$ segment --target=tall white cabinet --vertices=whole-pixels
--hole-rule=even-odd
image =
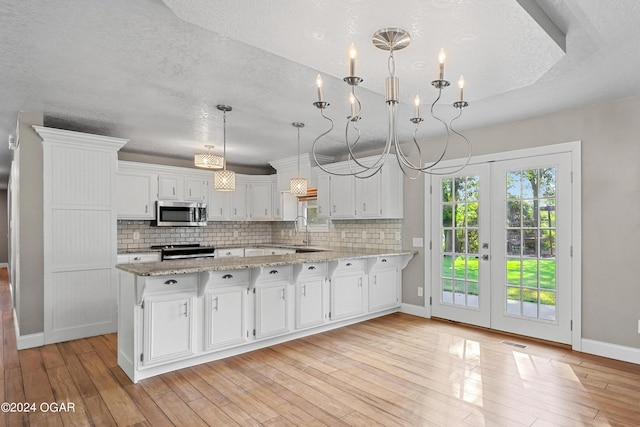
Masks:
[[[34,126],[35,130],[43,140],[43,179],[44,309],[44,341],[47,344],[117,331],[117,283],[115,270],[117,247],[117,183],[116,179],[117,163],[117,152],[128,140]]]

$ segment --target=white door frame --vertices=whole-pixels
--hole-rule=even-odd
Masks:
[[[571,242],[573,255],[571,259],[571,296],[572,321],[571,344],[573,350],[581,351],[582,347],[581,325],[582,321],[581,302],[581,264],[582,258],[581,245],[581,140],[563,143],[476,156],[471,157],[469,164],[474,164],[562,153],[571,153],[572,186],[571,205],[574,216],[571,226]],[[431,199],[428,184],[425,178],[424,219],[425,240],[429,242],[429,250],[424,251],[424,297],[426,318],[431,318],[431,309],[430,302],[433,296],[431,283],[432,259],[432,253],[434,245],[434,240],[439,240],[431,234]],[[441,162],[441,168],[454,170],[462,164],[466,159],[455,159]]]

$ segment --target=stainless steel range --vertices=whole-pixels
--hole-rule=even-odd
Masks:
[[[203,258],[213,258],[215,250],[214,246],[205,246],[195,243],[189,244],[174,244],[151,246],[151,249],[161,249],[161,261],[170,260],[182,259]]]

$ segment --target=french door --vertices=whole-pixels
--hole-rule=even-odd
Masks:
[[[431,229],[433,238],[431,286],[432,304],[431,311],[434,316],[518,334],[564,343],[571,343],[571,234],[572,224],[571,153],[560,153],[471,165],[456,174],[431,176]]]

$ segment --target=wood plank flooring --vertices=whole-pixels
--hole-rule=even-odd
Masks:
[[[6,426],[62,426],[334,426],[640,426],[640,366],[574,352],[567,349],[521,338],[434,320],[396,314],[238,356],[162,375],[133,384],[117,365],[116,352],[117,340],[114,334],[17,351],[6,271],[0,269],[0,302],[3,339],[1,343],[0,374],[4,383],[0,391],[3,402],[35,403],[37,410],[29,413],[17,412],[0,414]],[[43,412],[40,405],[53,402],[74,404],[73,412]],[[526,345],[524,349],[505,344],[504,340]]]

